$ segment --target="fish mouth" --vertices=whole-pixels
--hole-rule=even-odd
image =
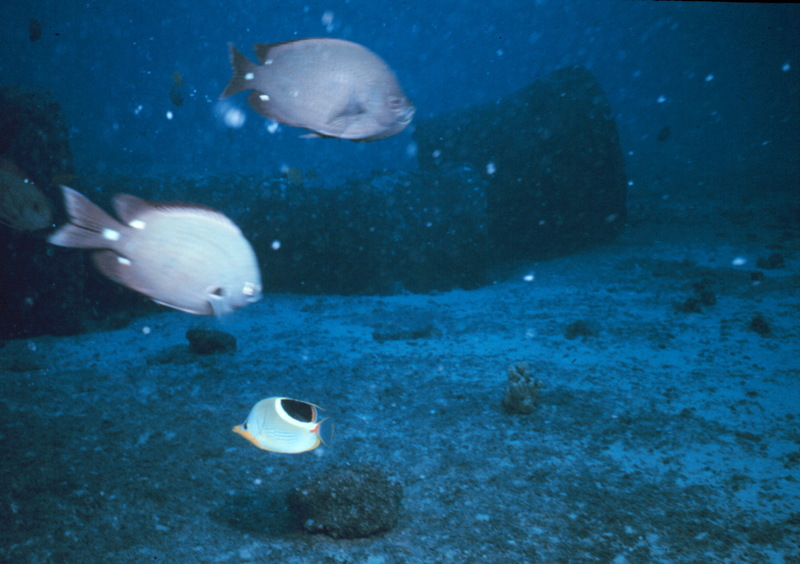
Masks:
[[[399,113],[397,122],[403,125],[406,125],[411,122],[415,114],[416,110],[415,106],[411,105],[400,112]]]

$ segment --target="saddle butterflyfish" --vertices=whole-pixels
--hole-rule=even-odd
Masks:
[[[297,453],[306,452],[314,449],[324,442],[320,433],[322,424],[329,420],[317,420],[318,406],[310,403],[283,397],[271,397],[260,401],[253,407],[244,423],[233,428],[233,432],[239,434],[260,449],[282,453]]]

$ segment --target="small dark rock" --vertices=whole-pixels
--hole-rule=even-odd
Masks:
[[[527,363],[513,365],[508,367],[507,372],[508,377],[502,404],[504,410],[510,414],[529,414],[534,412],[538,404],[538,400],[540,391],[544,386],[542,381],[534,377]]]
[[[700,299],[696,297],[689,297],[685,301],[675,305],[675,310],[681,313],[702,313],[702,303]]]
[[[696,282],[693,286],[695,296],[699,301],[701,305],[708,306],[715,305],[717,302],[715,294],[710,287],[711,283],[706,279]]]
[[[234,352],[236,349],[236,339],[231,335],[221,331],[197,329],[192,329],[187,331],[186,336],[189,342],[189,349],[196,354],[210,354],[226,352]]]
[[[707,306],[715,305],[717,302],[716,297],[713,291],[706,289],[698,290],[697,297],[701,304]]]
[[[402,494],[402,487],[398,481],[374,465],[365,464],[358,466],[341,466],[328,469],[307,483],[290,491],[288,498],[288,505],[302,523],[305,530],[311,533],[323,533],[335,538],[363,538],[390,530],[397,522]]]
[[[372,338],[380,343],[392,340],[410,340],[425,339],[434,336],[435,328],[433,324],[429,323],[405,326],[376,328],[373,332]]]
[[[737,431],[733,434],[739,439],[744,441],[757,442],[761,442],[761,437],[754,433],[746,431]]]
[[[715,294],[711,287],[711,281],[704,279],[696,282],[692,286],[694,295],[688,298],[684,301],[674,306],[676,311],[683,313],[703,313],[702,306],[713,306],[718,302]]]
[[[778,269],[783,268],[785,265],[784,257],[781,253],[775,252],[777,253],[773,253],[767,257],[762,257],[758,258],[756,263],[757,267],[767,270]]]
[[[587,338],[596,337],[599,333],[597,329],[589,322],[585,320],[578,320],[567,325],[564,333],[566,338],[572,340],[581,337]]]
[[[762,336],[767,336],[771,334],[771,329],[768,323],[764,317],[760,314],[755,314],[751,320],[748,326],[749,330],[753,331],[757,333]]]

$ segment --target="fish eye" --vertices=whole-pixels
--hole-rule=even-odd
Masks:
[[[224,289],[221,287],[217,287],[212,289],[209,291],[209,294],[220,298],[224,297]]]
[[[398,97],[390,97],[388,101],[389,105],[392,107],[398,107],[403,104],[402,103],[402,99]]]

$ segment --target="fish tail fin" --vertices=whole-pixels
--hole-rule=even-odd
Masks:
[[[230,62],[233,75],[219,99],[225,98],[243,91],[252,89],[252,77],[248,80],[245,75],[254,74],[257,70],[257,65],[252,62],[248,59],[231,43],[228,44],[229,50]]]
[[[48,237],[48,242],[55,245],[67,247],[92,248],[113,248],[113,240],[107,237],[108,230],[119,232],[123,226],[103,210],[76,191],[65,186],[61,186],[67,212],[71,221]]]
[[[319,421],[317,425],[317,434],[323,445],[329,446],[333,439],[334,435],[334,423],[331,418],[326,418]]]

